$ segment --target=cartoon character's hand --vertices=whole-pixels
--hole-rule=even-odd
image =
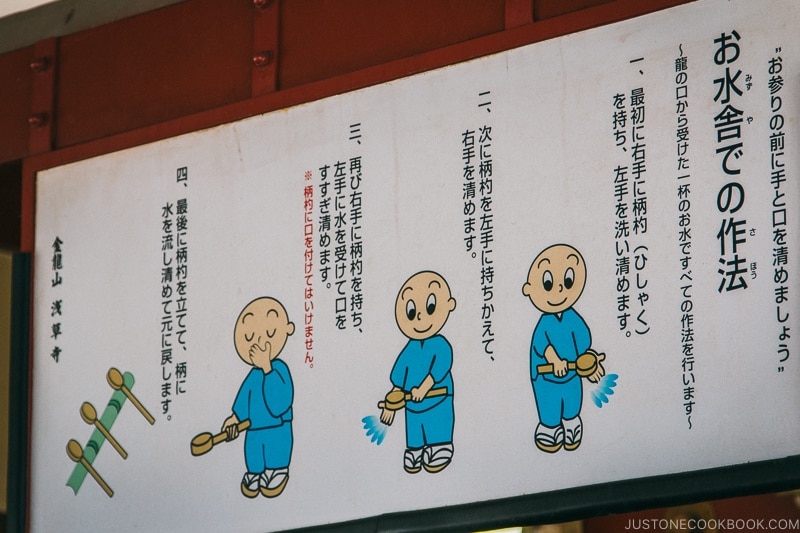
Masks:
[[[262,369],[265,373],[269,373],[272,369],[270,354],[270,345],[267,343],[266,350],[262,349],[258,344],[253,344],[249,350],[250,359],[254,366]]]
[[[229,441],[234,439],[238,437],[239,432],[238,425],[239,421],[237,416],[234,413],[223,422],[222,431],[226,431],[226,440]]]
[[[382,423],[388,426],[392,425],[394,419],[395,413],[394,411],[383,408],[381,412],[380,419]]]
[[[413,387],[410,392],[412,401],[418,402],[422,401],[425,397],[428,391],[421,387]]]
[[[596,354],[597,367],[595,371],[590,375],[586,378],[593,383],[598,383],[602,378],[605,374],[605,369],[601,363],[605,358],[605,353]]]
[[[566,360],[558,358],[553,364],[553,374],[557,377],[562,377],[566,375],[568,370],[568,364]]]
[[[418,387],[413,387],[410,392],[412,401],[419,402],[423,400],[426,396],[434,384],[434,379],[429,373],[426,377]]]

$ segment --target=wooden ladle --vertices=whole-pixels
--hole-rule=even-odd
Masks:
[[[126,459],[128,455],[119,443],[111,434],[98,418],[96,410],[90,402],[84,402],[81,407],[80,414],[82,418],[87,424],[95,426],[106,439],[122,457],[124,459]]]
[[[152,426],[155,422],[155,419],[132,392],[128,388],[125,384],[122,373],[117,368],[111,367],[107,373],[107,383],[115,390],[122,391],[125,395],[134,405],[137,409]]]
[[[226,431],[222,431],[214,435],[209,432],[200,433],[193,438],[191,442],[191,454],[194,456],[200,456],[210,451],[215,445],[228,440]],[[238,431],[241,432],[250,427],[250,419],[239,422],[237,425]]]
[[[568,370],[575,370],[579,377],[589,377],[598,369],[599,361],[603,359],[602,354],[598,354],[592,350],[587,350],[587,352],[579,356],[575,362],[568,362],[567,367]],[[554,368],[552,364],[544,364],[536,366],[539,374],[549,374],[554,372]]]
[[[399,410],[405,407],[407,402],[412,400],[411,393],[405,392],[405,393],[401,390],[393,390],[386,394],[385,401],[378,402],[377,406],[381,409],[386,409],[390,411],[394,411]],[[447,388],[439,388],[437,389],[431,389],[425,396],[425,398],[446,395],[447,391]]]
[[[102,488],[109,497],[113,497],[113,491],[97,472],[84,456],[82,447],[77,441],[70,439],[66,447],[67,453],[71,460],[82,465]]]

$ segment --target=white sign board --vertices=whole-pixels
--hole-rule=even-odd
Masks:
[[[41,172],[37,184],[30,514],[32,529],[190,531],[211,527],[258,531],[302,527],[796,455],[800,452],[797,283],[798,193],[799,4],[792,1],[757,2],[708,0],[288,109]]]
[[[35,8],[51,2],[51,0],[7,0],[1,8],[0,6],[0,16],[6,16],[23,11]]]

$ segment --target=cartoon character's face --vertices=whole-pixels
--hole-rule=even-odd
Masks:
[[[416,273],[406,281],[398,294],[396,302],[396,322],[403,334],[412,339],[423,340],[434,336],[442,329],[450,314],[455,309],[456,301],[452,297],[447,283],[438,273],[427,271]]]
[[[265,363],[278,357],[286,343],[287,338],[294,333],[294,324],[289,321],[287,313],[281,303],[271,298],[263,297],[252,301],[243,309],[237,319],[234,331],[234,342],[239,357],[247,364],[263,368]]]
[[[522,292],[529,297],[534,306],[544,313],[559,313],[572,307],[579,298],[585,286],[586,274],[586,269],[584,261],[580,253],[569,245],[559,244],[545,249],[535,258],[529,270],[527,282],[523,285]]]

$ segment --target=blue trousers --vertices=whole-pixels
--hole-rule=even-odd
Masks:
[[[452,442],[453,438],[454,417],[453,396],[446,396],[440,403],[423,412],[417,412],[406,410],[406,431],[407,447],[411,449],[418,449],[426,445],[443,444]]]
[[[245,461],[248,472],[258,474],[264,472],[267,468],[276,469],[288,467],[290,462],[293,442],[291,422],[285,422],[279,426],[259,429],[247,429],[244,446]]]
[[[553,382],[540,375],[532,382],[534,394],[540,421],[544,426],[555,427],[561,425],[562,420],[574,418],[580,414],[582,402],[582,389],[581,378],[574,373],[572,378],[565,382]]]

